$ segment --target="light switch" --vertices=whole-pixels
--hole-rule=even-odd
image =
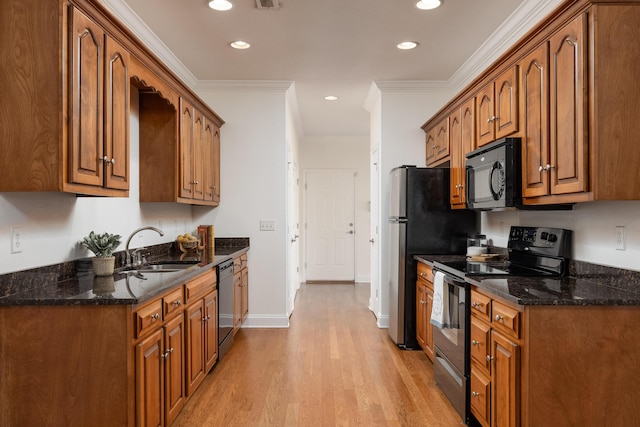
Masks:
[[[275,231],[275,220],[260,220],[260,231]]]

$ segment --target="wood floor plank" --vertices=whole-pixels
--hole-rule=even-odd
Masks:
[[[369,286],[364,284],[326,284],[303,285],[298,293],[289,329],[241,329],[236,335],[233,347],[206,378],[172,426],[176,427],[211,426],[269,427],[274,426],[381,426],[451,427],[462,425],[460,418],[435,384],[431,363],[421,351],[401,351],[390,340],[386,330],[377,327],[375,318],[368,309]]]

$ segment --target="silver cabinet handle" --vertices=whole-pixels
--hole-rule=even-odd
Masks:
[[[495,316],[495,320],[498,321],[503,321],[504,319],[504,317],[498,314]]]
[[[471,342],[473,346],[477,346],[481,344],[480,342],[476,340],[472,340],[472,342]]]
[[[480,393],[475,391],[472,391],[471,395],[474,397],[476,397],[480,396]]]
[[[475,301],[473,301],[471,305],[473,306],[471,307],[478,308],[480,307],[484,304],[479,303]]]
[[[159,317],[159,313],[155,313],[149,317],[152,319],[150,320],[154,321],[158,320],[160,316]]]
[[[494,358],[489,355],[487,355],[486,358],[487,361],[490,362],[494,359]]]
[[[182,302],[180,299],[173,302],[175,303],[172,303],[176,306],[180,306],[182,303]]]

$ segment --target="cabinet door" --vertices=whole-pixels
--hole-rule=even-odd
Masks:
[[[165,325],[164,329],[165,351],[165,391],[166,425],[170,425],[179,413],[185,404],[184,357],[184,344],[185,340],[184,329],[184,320],[183,316],[177,316]]]
[[[103,87],[104,69],[103,65],[104,41],[105,35],[102,29],[78,10],[72,7],[72,13],[71,55],[72,59],[71,70],[72,77],[71,81],[70,118],[71,122],[68,166],[69,180],[73,183],[103,186]]]
[[[248,286],[249,282],[248,275],[248,268],[244,268],[241,272],[242,276],[242,287],[241,291],[242,295],[241,302],[242,303],[241,308],[241,322],[245,321],[248,315]]]
[[[518,345],[495,331],[492,331],[492,353],[493,363],[492,394],[491,398],[492,406],[492,425],[497,426],[505,426],[514,427],[520,425],[520,349]]]
[[[432,312],[434,292],[430,289],[426,287],[426,294],[425,292],[426,300],[425,309],[426,321],[425,319],[426,325],[425,331],[426,333],[426,347],[425,351],[428,357],[433,361],[435,360],[435,353],[433,335],[433,327],[430,322],[431,312]]]
[[[180,163],[179,167],[180,179],[180,192],[179,197],[193,199],[193,187],[192,183],[193,171],[193,160],[194,128],[195,119],[194,114],[194,109],[188,102],[181,98],[180,103]]]
[[[491,381],[483,374],[479,372],[472,367],[470,378],[470,406],[472,412],[483,427],[490,427],[491,405],[491,398],[490,391]]]
[[[416,323],[417,340],[421,348],[426,352],[426,318],[426,287],[419,279],[416,284],[416,317],[417,325]]]
[[[580,15],[550,38],[550,158],[549,169],[551,188],[551,194],[563,194],[587,191],[588,144],[585,127],[587,122],[585,66],[586,34],[586,15]]]
[[[164,425],[164,366],[163,362],[164,348],[163,331],[160,329],[154,333],[136,346],[136,425],[146,427],[158,427]]]
[[[498,77],[495,82],[495,117],[494,121],[495,127],[495,139],[504,137],[518,131],[518,75],[517,71],[518,67],[514,66]]]
[[[242,275],[240,271],[234,272],[234,300],[234,322],[233,320],[234,333],[236,333],[242,321]]]
[[[120,45],[110,38],[106,36],[105,43],[106,70],[105,75],[104,140],[105,157],[104,162],[105,187],[113,189],[129,190],[129,109],[129,53]]]
[[[185,313],[186,317],[186,372],[187,396],[191,396],[205,376],[204,351],[204,340],[205,336],[204,331],[204,303],[202,299],[188,307]]]
[[[460,201],[462,205],[466,205],[466,155],[477,148],[475,140],[476,136],[475,129],[475,98],[472,98],[461,106],[461,142],[462,152],[460,168],[461,179],[460,180]]]
[[[450,166],[450,203],[453,207],[461,205],[463,202],[462,180],[464,168],[464,156],[462,150],[462,134],[461,109],[456,109],[449,117],[449,141],[451,157]]]
[[[208,372],[214,365],[217,361],[218,357],[218,315],[217,311],[218,303],[218,295],[217,291],[213,291],[204,298],[205,322],[204,330],[205,336],[205,356],[205,372]]]
[[[214,129],[213,142],[213,152],[212,167],[213,175],[212,180],[213,184],[213,188],[212,201],[220,203],[220,164],[221,160],[220,153],[220,130],[216,125]]]
[[[440,160],[448,156],[449,156],[450,147],[449,136],[449,121],[447,117],[440,122],[436,128],[435,137],[436,144],[435,147],[435,161]]]
[[[198,110],[194,110],[193,144],[192,163],[192,189],[193,187],[192,199],[204,200],[204,186],[205,182],[204,178],[205,156],[205,118]]]
[[[214,131],[215,133],[214,125],[209,120],[205,120],[202,138],[203,143],[202,148],[203,180],[204,178],[203,189],[203,199],[207,201],[214,201],[215,185],[214,177],[215,173],[214,158]]]
[[[494,126],[494,86],[492,82],[483,88],[476,96],[477,116],[477,135],[476,140],[478,147],[479,147],[493,141],[495,139]]]
[[[436,156],[436,148],[435,127],[426,133],[426,165],[428,166],[435,162]]]
[[[522,135],[522,185],[523,197],[547,196],[549,188],[549,173],[544,168],[549,163],[548,120],[548,45],[545,43],[525,57],[520,63],[521,77]]]

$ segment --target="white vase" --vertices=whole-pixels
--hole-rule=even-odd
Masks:
[[[92,263],[94,274],[97,276],[106,276],[113,275],[114,271],[115,263],[115,256],[111,256],[109,257],[96,257],[92,258]]]

